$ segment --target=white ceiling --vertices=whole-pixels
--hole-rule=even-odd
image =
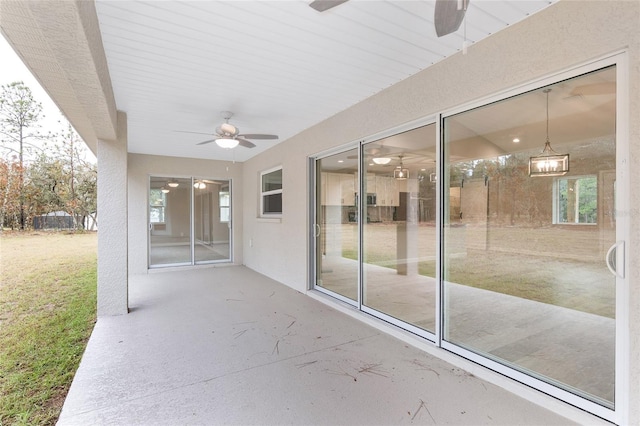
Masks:
[[[309,1],[124,1],[98,0],[96,4],[102,36],[118,109],[128,113],[129,152],[188,157],[243,161],[461,50],[464,39],[464,23],[456,33],[437,39],[433,23],[435,1],[377,1],[351,0],[326,12],[318,12],[308,6]],[[466,38],[474,43],[545,8],[555,0],[511,1],[472,0],[466,15]],[[230,121],[244,133],[266,133],[280,135],[279,141],[255,140],[257,148],[249,149],[240,146],[232,150],[219,149],[214,143],[200,146],[195,144],[211,138],[206,135],[182,133],[178,131],[210,133],[223,121],[219,113],[226,110],[236,113]]]

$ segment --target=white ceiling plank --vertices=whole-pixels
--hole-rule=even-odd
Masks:
[[[464,37],[463,29],[441,38],[436,37],[433,27],[434,1],[350,1],[320,14],[308,6],[309,1],[123,1],[97,0],[96,7],[117,106],[128,114],[130,151],[140,153],[244,161],[280,141],[260,141],[255,149],[237,148],[231,153],[212,144],[196,146],[202,135],[180,134],[176,130],[210,133],[222,122],[219,111],[230,110],[235,114],[231,121],[245,132],[278,134],[281,141],[460,51]],[[475,42],[546,7],[550,1],[490,1],[472,0],[466,19],[466,38]]]

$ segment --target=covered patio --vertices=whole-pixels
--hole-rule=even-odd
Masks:
[[[349,1],[323,13],[309,7],[309,1],[171,1],[0,1],[0,30],[96,155],[99,164],[98,321],[62,413],[59,424],[294,424],[389,424],[404,423],[497,424],[640,423],[640,269],[637,264],[640,229],[640,122],[640,32],[640,3],[625,1],[472,1],[465,19],[470,28],[441,38],[435,35],[435,1]],[[464,246],[471,255],[492,248],[474,261],[514,260],[510,253],[538,255],[542,233],[568,228],[559,212],[568,180],[594,183],[595,222],[571,224],[573,239],[557,239],[553,260],[581,258],[588,247],[607,275],[606,282],[578,266],[557,272],[611,290],[605,302],[591,297],[585,286],[576,288],[575,297],[610,309],[604,320],[579,313],[568,317],[540,302],[526,319],[519,303],[536,300],[527,296],[484,299],[483,292],[455,286],[466,282],[447,273],[475,269],[446,250]],[[332,222],[350,226],[356,245],[338,250],[340,258],[355,259],[365,253],[369,204],[373,223],[411,221],[411,206],[433,224],[432,267],[434,303],[421,303],[394,280],[383,292],[365,294],[364,264],[352,266],[348,284],[352,306],[320,293],[341,266],[322,265],[321,229]],[[503,167],[511,157],[516,172],[549,141],[549,127],[555,148],[571,147],[572,169],[562,183],[551,175],[535,186],[525,171],[491,181],[480,167]],[[405,324],[390,324],[398,306],[436,306],[427,319],[419,309],[401,315],[411,324],[436,331],[432,339],[416,337]],[[186,259],[154,259],[154,249],[184,249]],[[227,189],[228,203],[223,206],[219,194],[196,185],[205,181]],[[518,213],[536,219],[517,228],[525,238],[511,240]],[[474,223],[505,226],[495,233],[475,232]],[[594,345],[611,359],[606,369],[595,362]],[[605,404],[585,397],[603,383]],[[547,272],[550,263],[538,256],[526,265]],[[468,226],[463,238],[446,227],[453,217],[453,225]],[[384,316],[362,310],[369,296]],[[421,320],[460,325],[453,337],[447,329]],[[206,260],[198,259],[199,241],[208,242]],[[213,224],[224,227],[229,240],[213,235]],[[223,260],[214,255],[212,244],[225,244]],[[231,149],[217,144],[230,138],[243,144]],[[590,132],[587,124],[602,123],[606,131]],[[557,357],[569,362],[573,371],[559,365]],[[540,382],[540,374],[562,383]],[[484,321],[492,314],[500,328]],[[152,231],[164,227],[160,242]],[[420,192],[420,181],[434,189]],[[521,287],[518,277],[504,281]],[[374,164],[380,153],[388,163]]]
[[[244,267],[230,266],[135,275],[130,278],[130,315],[101,318],[94,331],[59,420],[59,425],[113,424],[503,424],[546,424],[599,423],[592,417],[570,409],[571,420],[532,403],[470,372],[483,373],[473,366],[468,372],[429,354],[408,334],[392,336],[382,330],[389,327],[377,320],[370,325],[354,319],[349,315]],[[533,392],[524,386],[516,385],[520,392]]]

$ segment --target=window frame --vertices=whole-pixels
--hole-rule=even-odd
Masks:
[[[283,185],[282,181],[279,189],[265,191],[263,190],[264,186],[264,177],[270,174],[279,170],[282,171],[283,167],[280,165],[260,172],[260,177],[259,181],[260,189],[260,217],[273,218],[282,218],[282,207],[280,212],[265,212],[265,197],[279,194],[283,194]]]
[[[230,215],[231,211],[230,210],[231,201],[230,196],[230,191],[219,191],[218,197],[219,217],[219,223],[229,223],[231,218]],[[224,206],[222,200],[224,194],[227,198],[227,202]],[[223,220],[223,211],[226,211],[227,220]]]

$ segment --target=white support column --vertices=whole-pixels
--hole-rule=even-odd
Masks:
[[[126,114],[118,111],[117,118],[117,140],[98,140],[97,147],[98,171],[98,288],[97,294],[98,316],[120,315],[128,313],[128,229],[127,178],[127,121]]]

